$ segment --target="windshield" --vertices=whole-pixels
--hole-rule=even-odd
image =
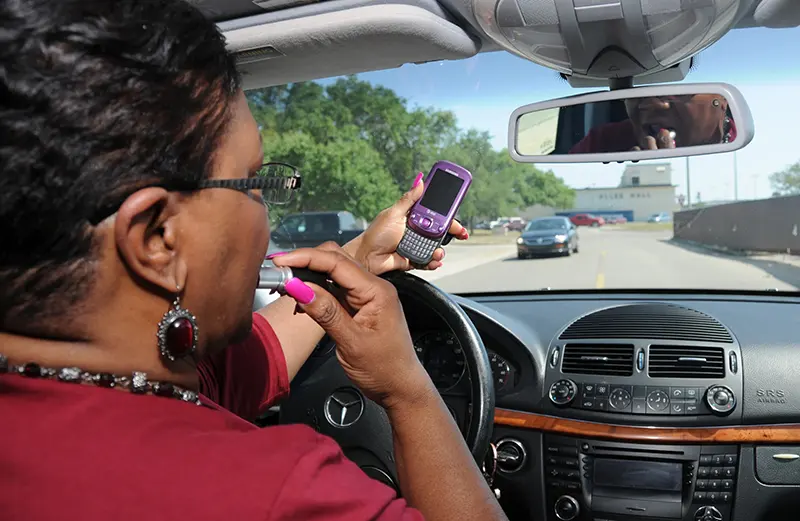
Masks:
[[[272,251],[319,244],[328,240],[347,241],[409,188],[418,171],[427,174],[436,160],[449,160],[471,170],[474,181],[457,214],[470,230],[470,240],[451,242],[440,270],[417,273],[452,293],[558,290],[670,289],[797,290],[800,286],[800,259],[793,254],[800,248],[800,198],[784,197],[800,194],[800,149],[795,126],[800,119],[800,69],[778,51],[800,48],[800,29],[735,29],[699,55],[684,82],[725,82],[737,86],[749,103],[756,129],[752,144],[735,153],[620,164],[517,164],[507,153],[508,118],[521,105],[600,89],[573,89],[558,73],[504,52],[484,53],[467,60],[408,65],[396,69],[248,91],[248,98],[263,135],[266,160],[293,163],[303,174],[303,188],[288,205],[271,207]],[[356,222],[319,231],[301,213],[350,211]],[[567,241],[524,239],[525,231],[551,229],[557,215],[572,221]],[[295,217],[278,233],[280,220],[291,213]]]
[[[553,230],[564,229],[568,228],[566,222],[562,219],[537,219],[529,222],[526,226],[525,231]]]

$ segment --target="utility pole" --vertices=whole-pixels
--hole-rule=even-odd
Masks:
[[[738,201],[739,197],[738,196],[738,168],[737,153],[735,150],[733,153],[734,179],[734,201]]]
[[[690,169],[689,158],[687,155],[686,160],[686,197],[687,209],[691,209],[692,203],[691,195],[690,174]]]

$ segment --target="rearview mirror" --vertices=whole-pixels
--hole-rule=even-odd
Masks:
[[[754,128],[751,113],[741,93],[733,86],[720,83],[696,83],[652,86],[591,93],[526,105],[515,110],[511,115],[509,129],[509,151],[514,161],[526,163],[570,163],[642,160],[721,153],[741,149],[753,140]]]

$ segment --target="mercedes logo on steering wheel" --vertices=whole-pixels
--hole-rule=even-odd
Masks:
[[[327,420],[332,426],[339,428],[344,428],[354,425],[361,417],[365,408],[365,402],[360,392],[353,388],[347,387],[338,389],[331,394],[326,400],[324,406],[324,413]]]

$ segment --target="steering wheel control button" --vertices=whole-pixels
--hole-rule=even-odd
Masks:
[[[662,389],[658,388],[654,389],[648,387],[648,393],[646,398],[647,408],[647,414],[669,414],[669,403],[670,401],[667,389]]]
[[[624,388],[617,387],[612,390],[609,399],[609,403],[611,410],[619,412],[631,412],[632,397],[630,392]]]
[[[554,405],[562,406],[567,405],[575,399],[578,393],[578,386],[571,380],[567,379],[563,379],[553,383],[550,388],[549,393],[549,398]]]
[[[706,401],[710,409],[715,413],[721,415],[729,414],[735,408],[736,402],[733,391],[728,387],[720,385],[716,385],[709,388],[706,392]]]
[[[502,472],[510,474],[518,471],[522,469],[526,461],[527,457],[526,451],[523,445],[519,440],[511,438],[505,438],[498,441],[496,445],[497,451],[497,468]]]
[[[577,501],[573,497],[564,495],[558,498],[555,503],[554,507],[554,511],[557,518],[562,521],[572,521],[580,514],[580,507]]]

